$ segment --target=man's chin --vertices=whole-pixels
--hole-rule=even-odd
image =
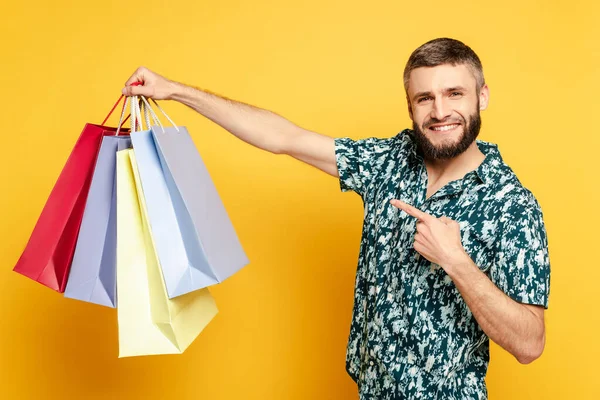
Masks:
[[[427,138],[431,146],[439,150],[445,148],[452,147],[458,145],[463,137],[464,133],[461,129],[452,133],[445,134],[434,133],[432,136],[429,131]]]
[[[461,131],[452,135],[448,135],[447,137],[433,136],[435,137],[425,136],[425,138],[427,143],[422,143],[422,149],[426,158],[433,160],[441,160],[448,159],[458,156],[458,148],[463,138]]]

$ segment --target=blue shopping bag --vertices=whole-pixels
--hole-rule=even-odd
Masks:
[[[102,141],[95,166],[92,180],[74,253],[68,280],[64,295],[66,297],[116,308],[116,167],[116,152],[131,147],[131,140],[129,136],[105,136]]]

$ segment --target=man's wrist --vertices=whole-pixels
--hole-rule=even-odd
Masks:
[[[462,247],[459,249],[457,249],[449,255],[446,261],[441,265],[444,270],[452,277],[458,272],[467,268],[473,264],[473,261],[467,252]]]
[[[167,100],[181,101],[183,98],[184,90],[185,86],[178,82],[172,81],[171,80],[168,84],[168,91]]]

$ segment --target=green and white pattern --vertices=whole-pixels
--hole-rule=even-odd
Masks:
[[[520,303],[548,306],[550,275],[547,239],[541,208],[532,193],[521,184],[514,173],[503,161],[496,145],[478,140],[477,144],[486,157],[481,165],[462,179],[451,182],[426,200],[427,176],[424,161],[417,150],[411,130],[405,130],[391,138],[372,138],[357,140],[342,138],[335,139],[336,157],[342,191],[355,191],[363,198],[365,214],[357,272],[353,316],[347,352],[347,371],[358,384],[361,399],[487,399],[485,380],[489,358],[489,339],[479,326],[454,284],[441,267],[428,261],[413,249],[416,220],[388,203],[397,198],[437,217],[446,216],[460,222],[463,246],[478,266],[503,292]]]

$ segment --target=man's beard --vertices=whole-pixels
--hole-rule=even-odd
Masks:
[[[460,122],[463,127],[463,132],[457,143],[443,144],[439,147],[433,144],[427,137],[417,124],[413,121],[413,129],[418,148],[426,159],[431,160],[442,160],[454,158],[463,153],[475,141],[479,134],[481,126],[481,119],[478,105],[476,112],[469,117],[468,124],[462,117]],[[434,118],[429,120],[424,125],[425,129],[434,124],[438,124],[444,122]]]

